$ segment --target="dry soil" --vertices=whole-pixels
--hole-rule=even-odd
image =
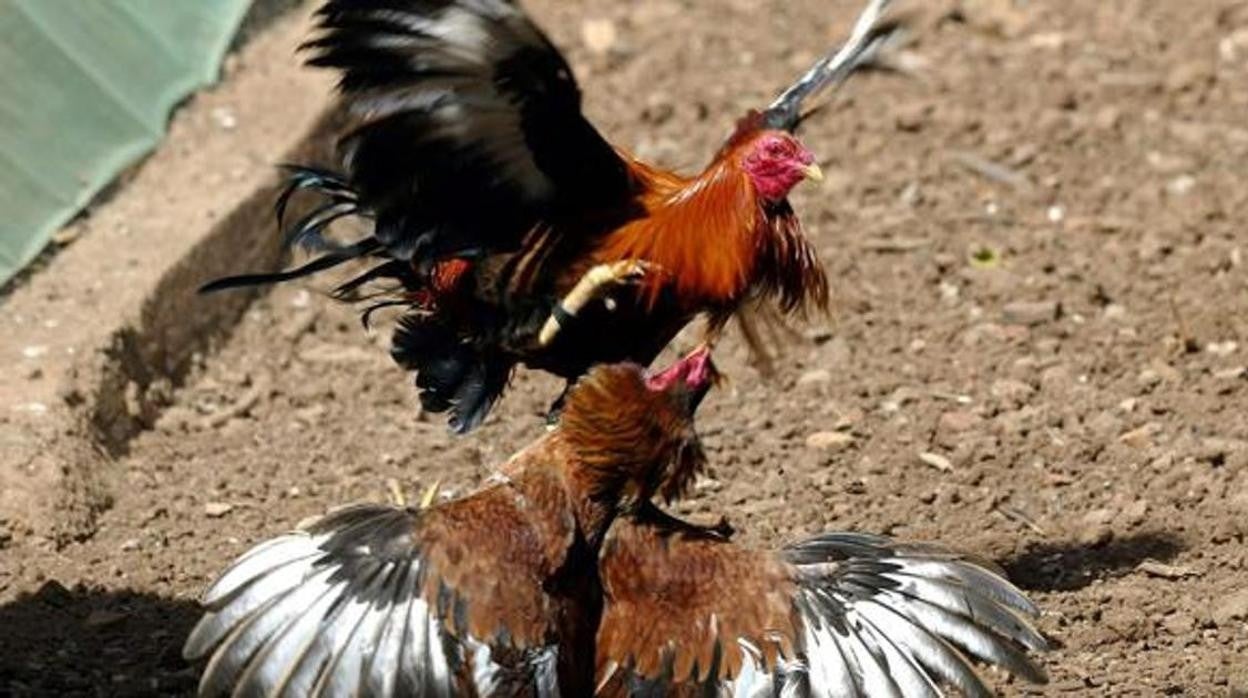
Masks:
[[[1053,679],[1045,689],[999,681],[1003,694],[1243,696],[1248,690],[1248,319],[1245,216],[1248,211],[1248,3],[1229,0],[1064,2],[933,2],[904,61],[915,76],[873,75],[852,84],[803,133],[830,175],[824,185],[801,188],[794,200],[835,281],[835,313],[801,328],[769,378],[753,370],[736,340],[721,351],[732,384],[709,397],[700,418],[714,468],[680,512],[709,519],[725,513],[750,544],[769,545],[825,529],[856,529],[952,544],[996,560],[1046,611],[1040,623],[1058,647],[1043,659]],[[325,282],[278,290],[258,301],[221,352],[206,357],[157,422],[116,465],[117,499],[92,539],[58,550],[29,540],[0,551],[0,693],[19,695],[166,695],[192,691],[197,674],[179,658],[179,645],[196,616],[194,598],[216,572],[251,544],[339,503],[388,498],[393,484],[411,496],[436,479],[454,493],[477,485],[503,457],[542,431],[539,415],[559,387],[547,378],[522,372],[495,417],[469,438],[451,438],[438,417],[422,417],[407,379],[387,359],[385,335],[366,336],[351,311],[325,299]],[[526,4],[571,56],[587,93],[587,109],[610,138],[666,164],[697,168],[746,108],[761,104],[843,31],[857,0],[530,1]]]

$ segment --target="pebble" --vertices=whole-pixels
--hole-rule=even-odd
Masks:
[[[209,502],[204,505],[204,511],[207,516],[211,518],[219,518],[224,516],[235,508],[232,504],[220,502]]]
[[[1244,588],[1222,598],[1214,607],[1212,611],[1212,620],[1218,627],[1226,627],[1237,621],[1248,621],[1248,588]]]
[[[1015,435],[1035,429],[1040,417],[1040,413],[1035,407],[1027,407],[1022,409],[999,413],[994,419],[994,423],[997,433],[1007,435]]]
[[[1021,381],[1010,379],[1001,379],[994,382],[991,388],[991,392],[993,396],[1003,401],[1021,404],[1025,402],[1036,390],[1028,384]]]
[[[180,405],[175,405],[166,409],[158,418],[155,425],[157,431],[171,434],[188,431],[198,422],[197,413],[190,408]]]
[[[1004,38],[1013,38],[1022,35],[1028,25],[1028,15],[1023,6],[1006,0],[964,0],[957,5],[964,21],[970,26],[989,35]]]
[[[968,440],[967,433],[977,428],[983,423],[983,419],[974,413],[965,411],[950,411],[942,414],[938,420],[936,427],[934,445],[950,450],[957,450],[965,445]],[[963,460],[959,455],[956,460]]]
[[[930,452],[923,452],[918,455],[919,460],[923,463],[943,472],[951,472],[953,468],[951,461],[947,458],[938,454]]]
[[[901,205],[908,207],[915,207],[923,202],[922,190],[918,181],[912,181],[904,187],[898,198]]]
[[[1137,381],[1141,386],[1148,387],[1152,387],[1157,385],[1162,382],[1162,378],[1158,372],[1152,369],[1143,369],[1138,376]]]
[[[1163,175],[1177,176],[1191,169],[1195,163],[1189,158],[1177,155],[1164,153],[1157,151],[1151,151],[1146,154],[1146,160],[1153,170]]]
[[[1141,375],[1150,374],[1156,377],[1156,381],[1165,383],[1176,384],[1182,381],[1182,373],[1174,367],[1160,360],[1154,360],[1150,365]]]
[[[893,393],[881,403],[880,409],[886,413],[895,413],[901,410],[907,403],[912,402],[918,398],[918,392],[910,387],[902,386],[893,391]]]
[[[818,450],[834,452],[838,452],[846,449],[854,443],[854,436],[843,432],[821,431],[812,434],[808,436],[805,443],[807,447]]]
[[[1140,525],[1146,520],[1149,507],[1149,502],[1145,499],[1141,499],[1132,503],[1123,509],[1121,514],[1122,522],[1128,527],[1134,527]]]
[[[798,379],[796,384],[800,387],[808,387],[824,385],[830,383],[833,377],[830,371],[826,369],[815,369],[804,373]]]
[[[618,34],[615,24],[609,19],[590,19],[583,22],[581,28],[582,40],[590,52],[599,55],[607,54],[615,47],[618,41]]]
[[[722,482],[716,479],[702,475],[695,480],[694,487],[695,492],[719,492],[723,487]]]
[[[238,120],[233,110],[227,107],[217,107],[212,109],[211,113],[211,117],[216,124],[223,130],[229,131],[238,127]]]
[[[817,345],[822,345],[833,339],[836,335],[833,329],[825,326],[817,326],[809,328],[802,333],[804,337]]]
[[[849,431],[862,422],[865,417],[864,413],[860,408],[854,407],[850,407],[840,411],[838,416],[834,424],[834,430],[839,431]]]
[[[762,492],[770,498],[782,497],[787,488],[785,477],[777,470],[773,469],[767,472],[762,481],[761,486]]]
[[[828,341],[822,352],[823,361],[832,366],[846,366],[852,363],[853,356],[853,352],[849,342],[844,336],[837,336]]]
[[[1003,309],[1003,319],[1010,324],[1029,326],[1035,326],[1056,320],[1061,316],[1061,304],[1055,301],[1042,301],[1038,302],[1015,302],[1007,304]]]
[[[1210,437],[1203,439],[1193,455],[1200,461],[1222,466],[1228,466],[1237,471],[1248,459],[1248,442],[1240,440],[1216,437]]]
[[[1215,371],[1213,375],[1217,379],[1223,381],[1236,380],[1248,376],[1248,367],[1241,366],[1237,367]]]
[[[1119,442],[1131,447],[1141,449],[1149,447],[1153,442],[1153,437],[1161,431],[1161,426],[1154,422],[1149,422],[1135,429],[1129,431],[1123,434],[1119,438]]]
[[[903,105],[895,110],[894,123],[898,131],[913,133],[921,131],[929,124],[932,114],[932,109],[930,105],[920,103],[920,104]]]
[[[1081,518],[1079,530],[1076,537],[1079,543],[1086,546],[1096,546],[1109,541],[1113,535],[1111,523],[1115,516],[1115,511],[1105,508],[1101,508],[1090,511]]]
[[[1169,181],[1166,186],[1166,190],[1170,195],[1178,197],[1186,195],[1190,193],[1196,188],[1197,182],[1193,176],[1185,174],[1177,177]]]
[[[669,96],[659,93],[649,97],[641,115],[642,121],[648,124],[659,125],[667,123],[676,114],[676,106]]]
[[[1196,627],[1196,620],[1192,615],[1185,613],[1179,612],[1167,616],[1162,622],[1163,628],[1169,633],[1176,636],[1180,636],[1190,632]]]
[[[1151,559],[1141,562],[1137,567],[1138,570],[1150,576],[1155,577],[1174,580],[1189,577],[1199,576],[1199,573],[1190,568],[1165,564]]]
[[[1206,352],[1222,358],[1228,357],[1233,354],[1238,350],[1238,343],[1234,341],[1226,341],[1222,342],[1217,342],[1209,343],[1206,347]]]
[[[1185,91],[1213,83],[1216,77],[1215,69],[1211,62],[1200,60],[1194,60],[1176,64],[1166,77],[1165,86],[1172,91]]]
[[[983,420],[973,413],[962,411],[950,411],[941,415],[938,426],[939,430],[957,433],[968,431],[978,425]]]
[[[1122,433],[1123,427],[1123,421],[1110,410],[1106,410],[1098,413],[1086,421],[1086,426],[1090,434],[1102,442],[1107,441]]]
[[[1102,130],[1116,130],[1122,122],[1122,114],[1121,110],[1113,106],[1105,106],[1098,111],[1094,118],[1094,123],[1096,127]]]

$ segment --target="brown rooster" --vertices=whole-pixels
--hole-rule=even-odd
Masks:
[[[377,307],[407,306],[393,342],[393,357],[414,374],[426,410],[450,413],[454,431],[469,431],[484,419],[518,362],[574,380],[594,364],[625,361],[648,365],[690,319],[705,313],[713,335],[748,303],[773,302],[784,312],[827,307],[829,284],[786,196],[802,179],[822,177],[813,154],[794,137],[806,101],[870,63],[897,27],[880,22],[888,0],[872,0],[843,48],[825,57],[765,110],[749,113],[702,173],[687,177],[643,163],[605,140],[581,114],[581,94],[565,58],[514,2],[507,0],[328,0],[320,11],[320,33],[307,43],[313,65],[341,70],[340,86],[356,122],[341,142],[344,172],[295,167],[278,216],[294,193],[311,190],[326,200],[290,229],[287,241],[325,254],[294,270],[220,279],[205,290],[294,279],[359,258],[377,258],[375,268],[336,289],[339,297],[374,300],[364,319]],[[322,235],[333,221],[350,216],[371,219],[372,234],[347,245]]]
[[[260,544],[237,560],[204,595],[208,612],[193,631],[183,651],[190,660],[209,658],[200,686],[201,695],[332,696],[903,696],[940,696],[946,684],[972,696],[989,695],[969,662],[981,659],[1038,682],[1044,677],[1025,652],[1046,647],[1028,620],[1035,608],[1005,580],[980,563],[933,546],[896,544],[880,537],[845,533],[820,535],[776,552],[746,550],[714,530],[689,525],[664,515],[649,500],[655,493],[679,494],[704,462],[691,415],[715,374],[703,350],[652,376],[635,365],[596,366],[571,389],[561,425],[512,458],[492,481],[470,496],[418,510],[365,505],[341,510],[304,529]]]
[[[551,695],[539,689],[557,685],[562,696],[589,696],[593,689],[593,637],[602,600],[593,572],[603,536],[620,513],[637,510],[666,484],[673,493],[704,463],[692,417],[715,375],[707,353],[699,351],[654,376],[635,365],[598,366],[571,390],[561,425],[512,457],[493,481],[467,497],[418,511],[378,506],[354,507],[332,514],[308,529],[261,544],[235,562],[203,596],[209,612],[194,629],[183,651],[190,660],[211,656],[200,683],[201,695],[380,696]]]

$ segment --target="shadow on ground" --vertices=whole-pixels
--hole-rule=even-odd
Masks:
[[[1187,547],[1177,535],[1155,531],[1111,539],[1106,542],[1092,545],[1071,541],[1048,543],[1033,546],[1021,554],[999,561],[1011,581],[1024,590],[1046,592],[1079,590],[1099,579],[1113,578],[1132,572],[1140,563],[1150,559],[1162,562],[1172,560]]]
[[[55,582],[48,582],[37,592],[0,607],[0,695],[19,697],[32,696],[163,696],[192,694],[197,682],[197,670],[181,660],[180,646],[200,613],[195,603],[129,591],[105,591],[80,588],[68,589]]]

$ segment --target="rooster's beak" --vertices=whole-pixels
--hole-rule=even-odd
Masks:
[[[821,168],[815,162],[800,168],[806,178],[816,182],[822,182],[824,179],[824,174]]]

